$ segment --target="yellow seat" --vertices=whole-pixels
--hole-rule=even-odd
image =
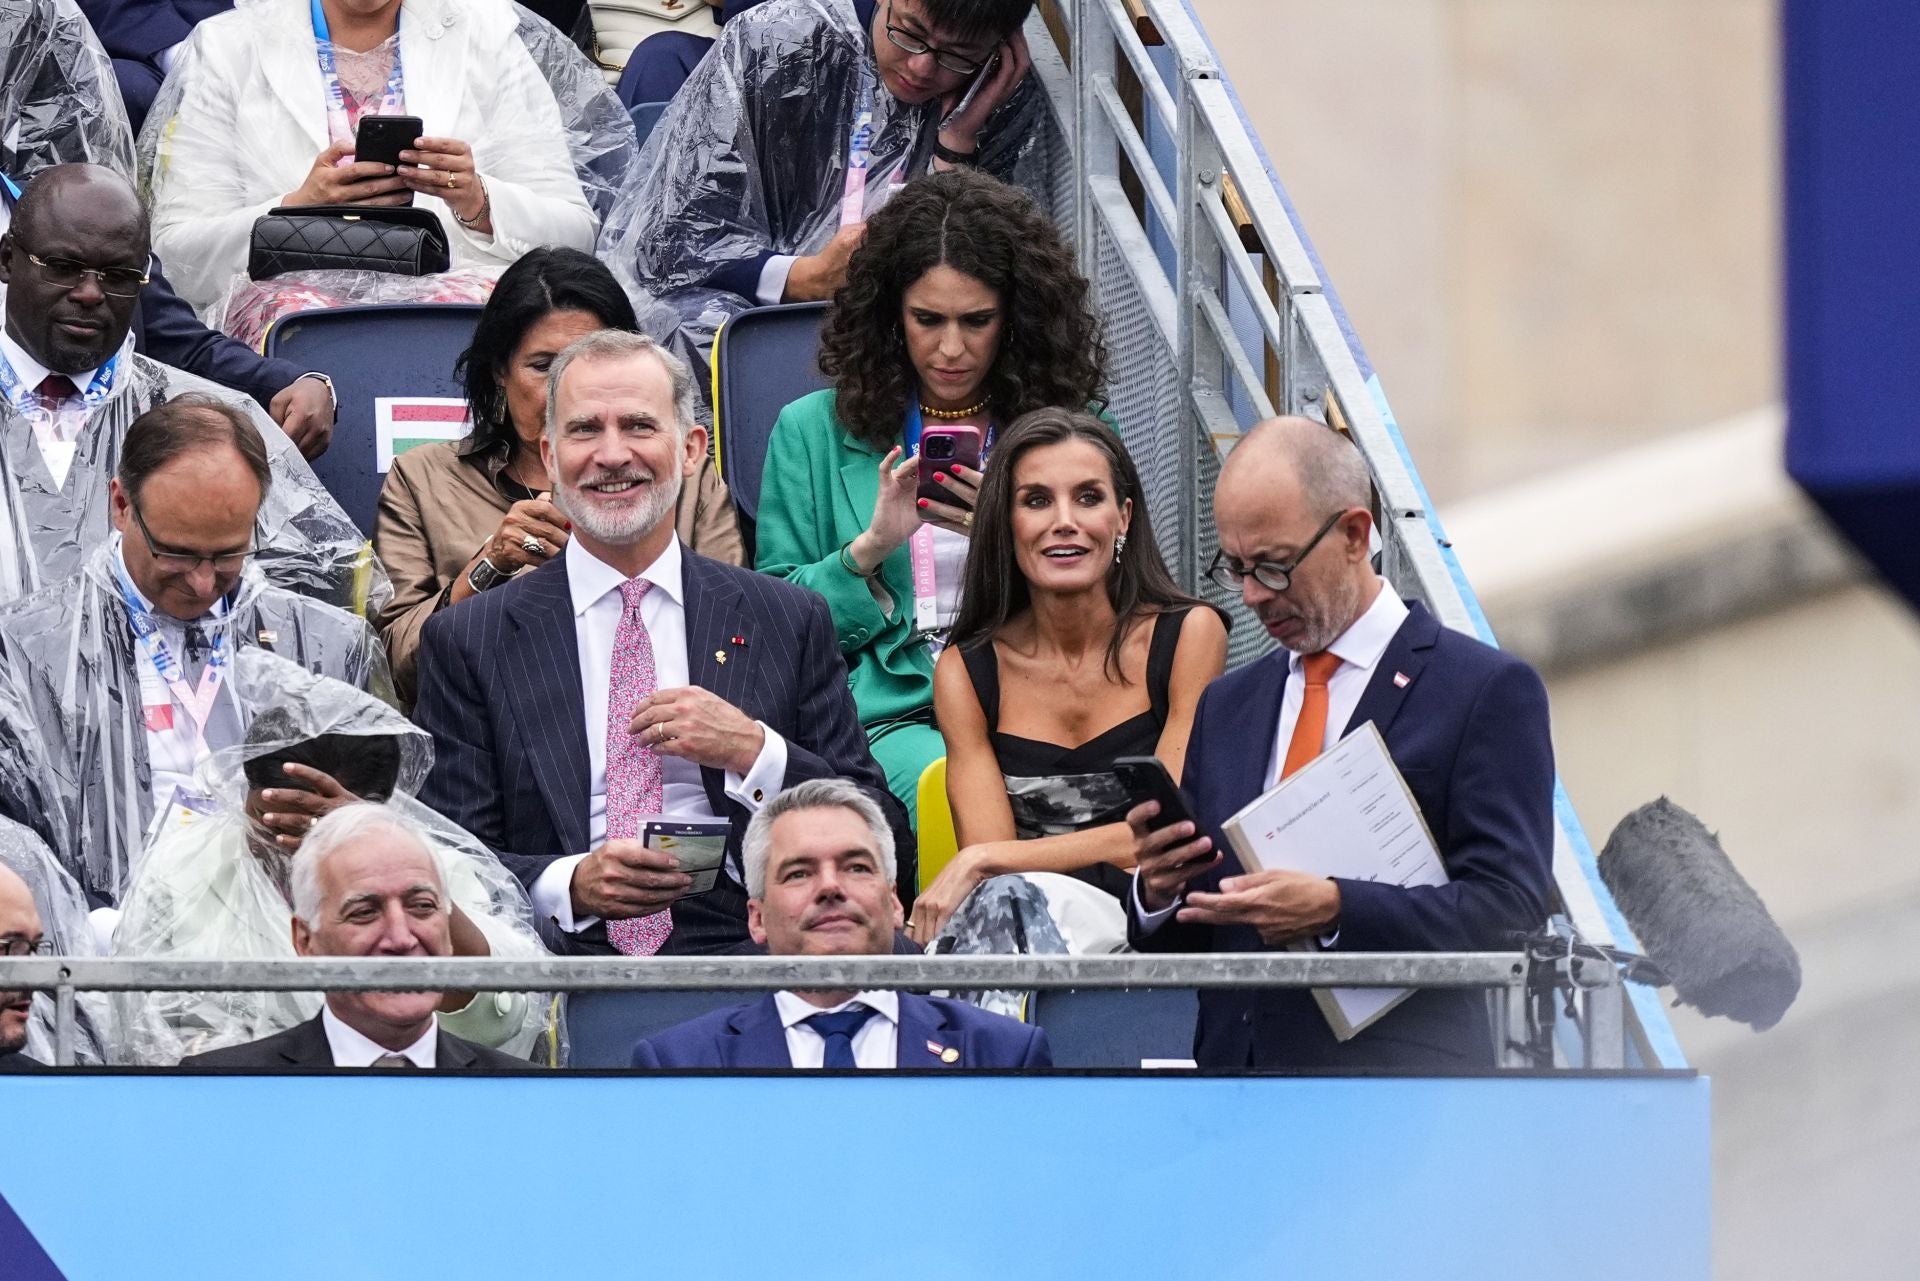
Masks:
[[[958,842],[946,788],[947,758],[943,756],[928,764],[917,783],[918,827],[918,888],[923,892],[958,852]]]

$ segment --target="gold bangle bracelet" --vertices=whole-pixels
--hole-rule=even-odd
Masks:
[[[870,579],[878,576],[881,571],[881,566],[877,566],[870,572],[860,570],[852,560],[849,554],[851,541],[840,549],[838,553],[841,567],[851,575]]]

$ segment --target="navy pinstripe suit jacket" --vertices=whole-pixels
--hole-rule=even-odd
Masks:
[[[574,617],[564,557],[556,557],[533,572],[432,616],[422,633],[415,721],[434,736],[437,759],[418,799],[480,838],[529,887],[554,858],[587,852],[590,766]],[[857,717],[827,604],[818,594],[771,577],[721,563],[682,549],[690,681],[768,725],[788,741],[787,786],[816,777],[845,777],[859,784],[880,803],[895,831],[904,878],[914,865],[912,837],[903,807],[888,791]],[[744,890],[725,876],[713,892],[677,902],[668,952],[719,951],[746,941]],[[723,771],[707,768],[701,774],[712,810],[732,821],[729,851],[736,862],[749,812],[725,795]],[[551,941],[571,950],[607,950],[602,927]]]

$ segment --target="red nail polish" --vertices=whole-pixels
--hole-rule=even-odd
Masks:
[[[945,473],[937,472],[933,476],[936,482],[943,485],[947,483],[948,478]]]
[[[929,505],[929,499],[921,498],[917,500],[919,508],[926,509]]]

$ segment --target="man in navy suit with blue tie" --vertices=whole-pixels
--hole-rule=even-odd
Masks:
[[[673,518],[682,478],[706,446],[687,365],[642,334],[601,330],[563,351],[550,370],[544,451],[556,504],[572,525],[570,539],[537,568],[436,613],[423,628],[415,721],[435,737],[437,758],[418,799],[488,843],[527,886],[544,933],[557,949],[641,954],[732,951],[748,942],[738,840],[751,814],[786,787],[811,778],[849,777],[879,798],[906,851],[913,849],[905,818],[866,746],[826,602],[814,592],[700,556],[678,543]],[[701,895],[673,856],[640,843],[648,819],[728,824],[725,873]]]
[[[751,1004],[711,1013],[638,1043],[631,1064],[640,1069],[1008,1069],[1052,1066],[1044,1031],[958,1001],[876,989],[872,991],[779,991]],[[744,852],[751,937],[774,955],[860,955],[889,953],[904,913],[893,887],[896,874],[892,834],[873,799],[845,780],[813,780],[784,792],[754,816],[745,835]]]
[[[1336,431],[1303,418],[1264,422],[1239,443],[1222,467],[1214,503],[1221,550],[1211,574],[1237,588],[1282,649],[1213,681],[1202,697],[1191,732],[1181,788],[1201,831],[1184,822],[1152,832],[1153,804],[1132,811],[1137,866],[1128,931],[1136,948],[1157,951],[1254,951],[1312,939],[1328,950],[1359,952],[1511,950],[1515,934],[1543,928],[1551,891],[1553,765],[1544,686],[1527,664],[1444,627],[1419,603],[1405,604],[1371,566],[1368,472],[1356,448]],[[1273,869],[1245,875],[1220,833],[1223,822],[1352,729],[1373,722],[1421,808],[1451,876],[1446,886],[1405,887]],[[1202,992],[1194,1056],[1202,1068],[1492,1068],[1495,1058],[1483,992],[1439,989],[1416,993],[1348,1042],[1338,1041],[1307,990],[1210,989]]]

